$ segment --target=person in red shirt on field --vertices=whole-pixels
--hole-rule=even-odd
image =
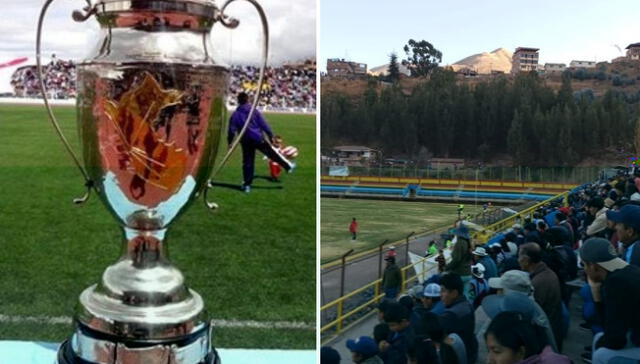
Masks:
[[[356,223],[356,219],[355,216],[352,220],[352,221],[349,226],[349,230],[352,235],[352,240],[355,241],[357,237],[358,225],[357,221]]]

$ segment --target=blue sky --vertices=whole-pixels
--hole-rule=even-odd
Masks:
[[[557,62],[568,63],[572,60],[609,60],[621,55],[614,45],[620,46],[623,50],[629,43],[640,42],[640,0],[569,0],[561,1],[543,0],[525,1],[511,0],[466,0],[448,1],[418,0],[389,1],[369,0],[320,0],[319,68],[326,70],[326,59],[336,57],[366,63],[371,67],[388,63],[388,54],[394,51],[403,56],[402,48],[410,38],[428,40],[443,53],[443,64],[451,64],[470,55],[503,47],[511,51],[520,46],[540,48],[540,63]]]

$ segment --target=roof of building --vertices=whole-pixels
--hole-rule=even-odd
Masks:
[[[536,52],[540,50],[537,48],[521,47],[517,47],[514,53],[521,52],[519,51]]]
[[[591,63],[595,64],[596,63],[595,61],[591,61],[577,60],[572,60],[571,63]]]
[[[337,146],[333,148],[334,150],[347,152],[349,151],[362,152],[371,151],[375,151],[377,150],[364,146]]]
[[[562,63],[545,63],[545,66],[566,66],[566,64]]]
[[[640,47],[640,42],[636,43],[633,43],[627,46],[625,49],[636,48],[636,47]]]

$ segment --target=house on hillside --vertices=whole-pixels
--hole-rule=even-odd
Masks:
[[[570,68],[574,68],[592,69],[596,68],[596,62],[594,61],[586,61],[572,60],[570,63]]]
[[[640,60],[640,41],[639,43],[635,43],[631,44],[626,47],[627,51],[626,56],[629,60]]]
[[[336,146],[332,150],[339,164],[347,166],[360,166],[367,165],[378,159],[377,158],[380,151],[374,149],[363,146]]]
[[[367,73],[367,64],[348,61],[341,59],[327,59],[327,72],[330,77],[337,77],[360,76],[365,76]]]
[[[512,58],[512,66],[511,73],[514,74],[521,72],[538,71],[539,50],[538,48],[518,47],[514,52]]]
[[[545,63],[544,68],[545,73],[549,74],[550,73],[561,73],[565,71],[566,69],[566,64],[562,63]]]

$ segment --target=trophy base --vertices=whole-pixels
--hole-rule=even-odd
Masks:
[[[93,331],[77,322],[78,329],[74,335],[63,343],[58,350],[56,364],[148,364],[157,363],[180,364],[220,364],[221,360],[215,349],[209,346],[209,339],[208,330],[172,340],[164,340],[160,342],[121,339],[107,336]],[[201,354],[203,349],[208,351],[204,356]],[[77,352],[79,347],[85,348],[81,352]],[[83,342],[82,346],[77,344]],[[204,339],[208,343],[203,343]]]

